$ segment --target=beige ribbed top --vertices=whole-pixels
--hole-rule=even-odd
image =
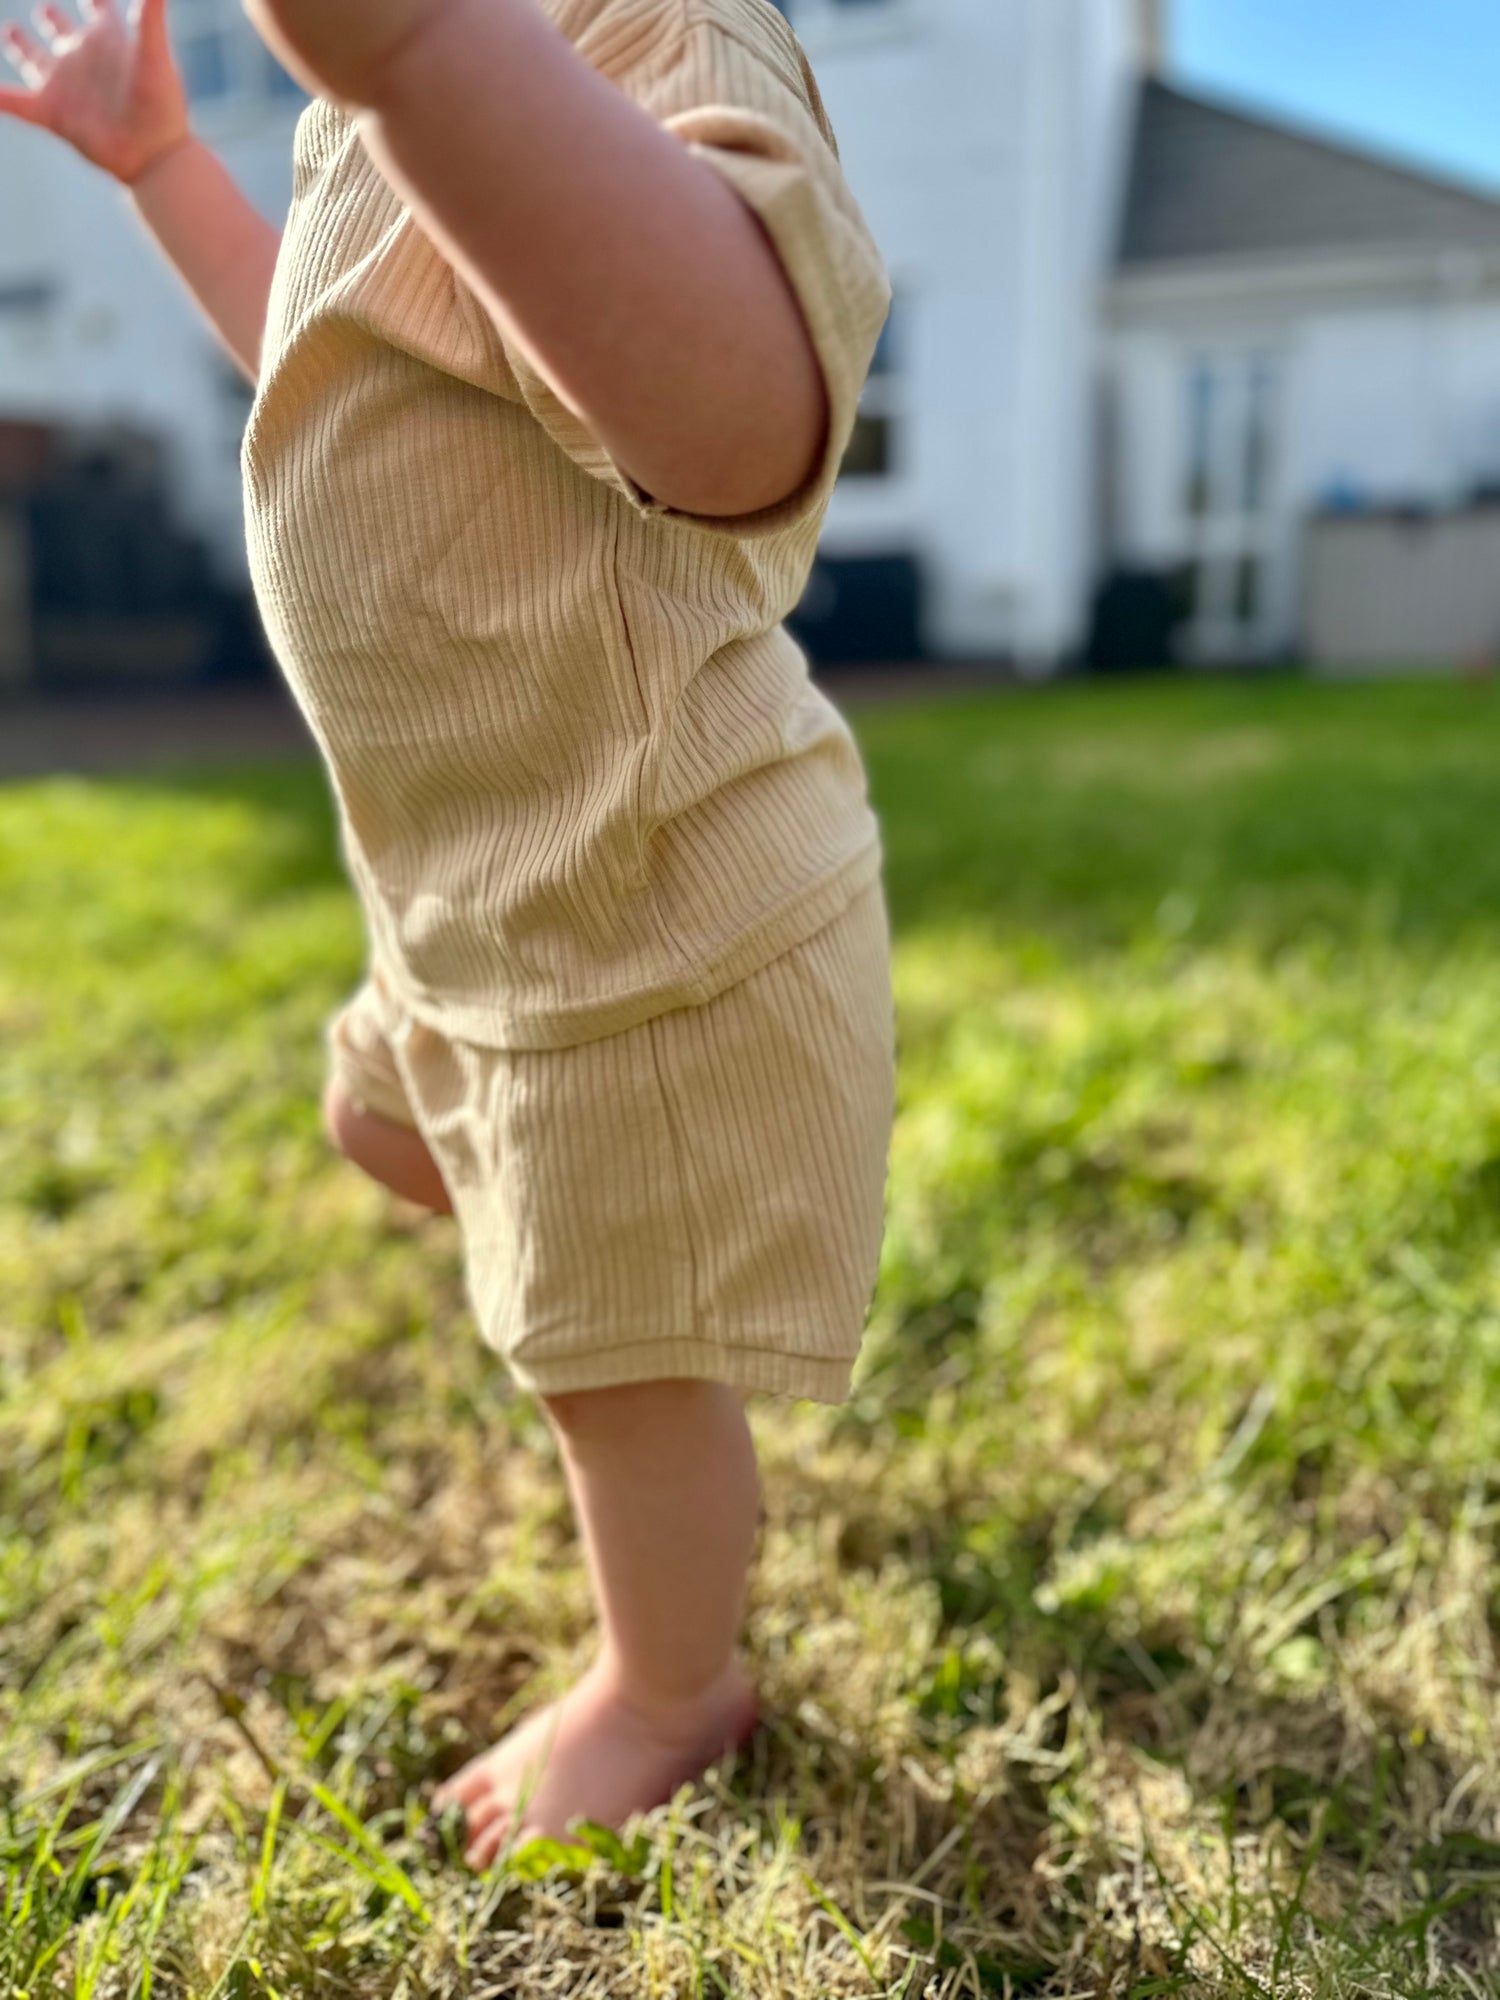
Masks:
[[[339,812],[341,842],[380,968],[411,1015],[460,1038],[502,1048],[565,1047],[712,996],[820,928],[880,869],[879,831],[850,729],[808,679],[804,655],[780,622],[799,598],[891,292],[882,261],[840,170],[832,131],[799,44],[768,0],[542,0],[581,53],[730,181],[762,219],[795,287],[826,377],[832,415],[825,457],[807,486],[777,507],[734,519],[691,516],[662,505],[638,488],[497,328],[372,164],[350,118],[322,99],[304,109],[295,136],[293,200],[271,291],[261,373],[242,448],[250,566],[269,639],[327,762]]]

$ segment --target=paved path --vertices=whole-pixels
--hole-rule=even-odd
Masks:
[[[190,762],[229,762],[282,755],[316,755],[316,745],[282,684],[274,683],[195,688],[165,692],[117,691],[0,699],[0,781],[56,773],[100,773]],[[998,670],[943,664],[830,673],[822,683],[835,702],[932,697],[1005,684]]]
[[[206,687],[162,693],[110,692],[7,699],[0,703],[0,781],[57,773],[104,773],[191,762],[231,762],[266,756],[316,754],[316,748],[299,714],[280,685]]]

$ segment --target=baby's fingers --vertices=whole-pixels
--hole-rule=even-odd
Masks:
[[[43,50],[17,25],[8,24],[0,34],[0,43],[13,66],[27,83],[39,88],[45,82],[50,70],[50,62]]]
[[[74,26],[64,15],[58,6],[51,3],[34,6],[31,16],[54,55],[62,53],[66,45],[76,39]]]
[[[7,113],[38,125],[44,122],[39,114],[37,93],[30,89],[19,90],[9,87],[0,86],[0,113]]]

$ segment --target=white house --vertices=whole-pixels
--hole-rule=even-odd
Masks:
[[[122,420],[157,432],[166,445],[172,490],[180,520],[202,533],[225,580],[247,579],[238,466],[239,441],[251,391],[199,314],[179,278],[135,218],[126,192],[51,136],[10,118],[0,118],[0,179],[11,194],[0,242],[0,415],[75,423]],[[194,103],[194,122],[262,212],[279,222],[291,201],[291,133],[307,94],[271,60],[234,0],[170,0],[169,31]]]
[[[891,264],[898,290],[887,376],[873,384],[866,403],[892,426],[885,474],[848,480],[835,497],[822,547],[830,557],[908,549],[926,576],[924,635],[934,653],[997,656],[1044,668],[1082,646],[1095,582],[1115,566],[1181,576],[1191,606],[1184,650],[1205,661],[1276,657],[1309,639],[1308,517],[1316,508],[1443,508],[1500,488],[1500,198],[1166,85],[1161,7],[1130,0],[783,0],[821,80],[848,173]],[[1469,617],[1500,650],[1500,539],[1467,540]],[[1453,595],[1453,551],[1442,541],[1421,601],[1431,612],[1426,651],[1446,644],[1440,597]],[[1398,639],[1409,655],[1425,650],[1421,617]]]
[[[832,556],[905,549],[918,559],[925,580],[924,639],[936,654],[1053,660],[1078,638],[1092,578],[1093,449],[1090,386],[1097,364],[1100,280],[1109,264],[1127,166],[1134,93],[1148,58],[1153,11],[1138,0],[782,0],[820,80],[848,175],[890,266],[895,297],[887,342],[865,404],[887,435],[883,454],[866,454],[880,469],[844,481],[831,508],[822,548]]]
[[[891,267],[896,302],[827,524],[809,601],[853,558],[908,557],[921,578],[920,642],[932,656],[1003,660],[1043,672],[1084,644],[1097,583],[1114,566],[1186,575],[1193,591],[1188,649],[1205,659],[1263,657],[1295,649],[1306,631],[1305,521],[1315,506],[1445,505],[1500,482],[1500,200],[1175,90],[1160,79],[1163,33],[1159,0],[778,0],[806,48],[830,111],[847,173]],[[225,578],[245,576],[237,449],[248,392],[115,186],[40,132],[0,119],[0,171],[22,194],[0,246],[0,416],[122,417],[163,433],[179,515],[207,538]],[[305,98],[260,49],[235,0],[172,0],[171,29],[195,99],[197,126],[270,218],[289,201],[291,128]]]
[[[1379,638],[1359,629],[1383,596],[1393,659],[1500,647],[1500,548],[1492,522],[1476,537],[1457,510],[1500,497],[1500,199],[1151,83],[1142,92],[1122,233],[1104,296],[1100,348],[1110,422],[1099,474],[1109,504],[1102,542],[1109,557],[1146,566],[1188,565],[1191,650],[1204,659],[1259,658],[1297,649],[1381,659]],[[1328,507],[1364,519],[1351,546],[1356,557],[1324,644],[1322,601],[1339,588],[1338,549],[1327,536],[1309,537],[1309,518]],[[1450,513],[1450,524],[1412,539],[1375,534],[1377,511]]]

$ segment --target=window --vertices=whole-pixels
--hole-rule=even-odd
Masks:
[[[1252,656],[1264,646],[1275,613],[1274,590],[1281,547],[1277,503],[1280,378],[1275,356],[1262,349],[1242,348],[1192,356],[1186,368],[1179,492],[1188,565],[1193,648],[1200,657],[1223,659]]]
[[[1259,514],[1267,505],[1272,474],[1274,373],[1267,358],[1258,356],[1251,361],[1244,443],[1243,505],[1247,514]]]
[[[0,282],[0,362],[7,358],[48,354],[55,335],[54,311],[60,300],[60,289],[52,278],[14,278]]]
[[[860,22],[882,27],[898,21],[904,23],[910,20],[916,8],[916,0],[769,0],[794,26],[800,35],[825,26],[835,28]]]
[[[206,26],[201,31],[180,37],[179,61],[187,94],[194,104],[223,98],[231,92],[231,52],[227,33],[218,27]]]
[[[1209,511],[1212,476],[1212,445],[1215,377],[1211,368],[1201,363],[1193,369],[1189,390],[1190,402],[1188,463],[1185,503],[1188,514],[1196,520]]]
[[[297,107],[308,102],[308,92],[275,61],[234,0],[177,0],[171,26],[173,43],[190,103],[204,106],[234,103],[281,103]]]
[[[887,321],[881,331],[851,436],[841,464],[840,479],[887,478],[897,470],[903,391],[905,301],[897,291]]]

